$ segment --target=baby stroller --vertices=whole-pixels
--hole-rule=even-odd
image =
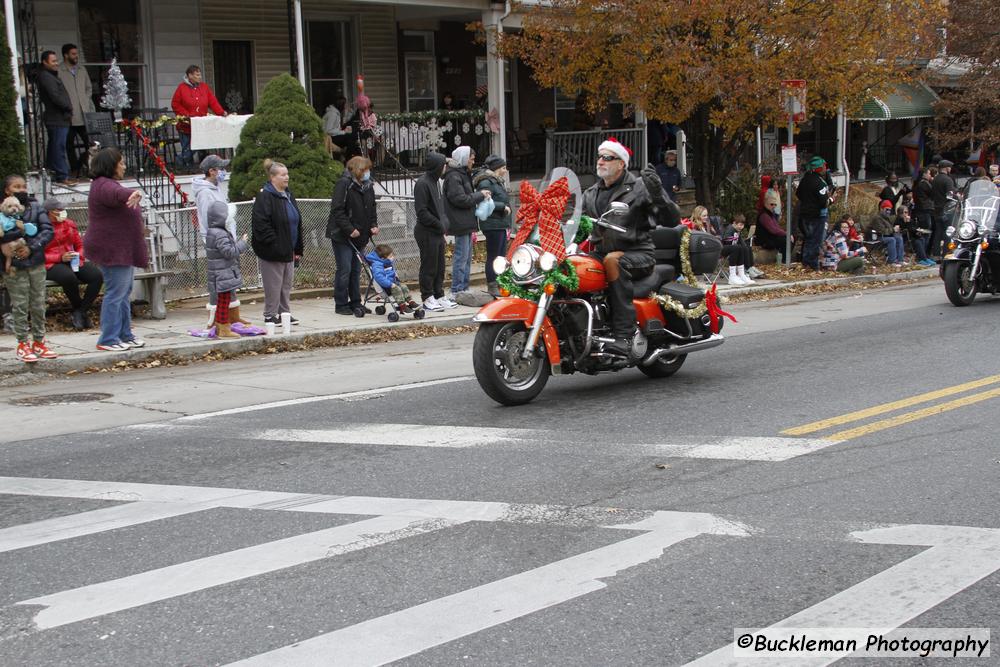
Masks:
[[[400,314],[407,314],[412,315],[413,319],[418,320],[425,318],[425,312],[421,304],[413,310],[406,304],[401,304],[394,298],[389,290],[382,287],[376,280],[372,269],[366,257],[366,253],[375,251],[375,243],[371,239],[364,250],[359,250],[355,245],[351,244],[355,254],[360,262],[367,280],[361,306],[370,312],[368,308],[369,303],[376,304],[373,311],[378,315],[387,315],[388,322],[396,322],[400,320]]]

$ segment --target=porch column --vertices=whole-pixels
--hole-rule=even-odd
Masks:
[[[20,81],[17,54],[16,34],[14,16],[13,0],[5,0],[5,17],[8,45],[11,52],[11,64],[14,84],[16,93],[15,106],[17,116],[20,129],[23,136],[24,130],[24,121],[21,102],[23,95]]]
[[[504,70],[504,61],[497,52],[498,36],[503,31],[502,20],[505,14],[498,10],[484,10],[483,15],[483,21],[487,38],[488,110],[496,109],[499,120],[499,131],[492,135],[491,145],[493,153],[506,159],[506,133],[507,129],[505,113]],[[485,156],[478,158],[479,163]]]
[[[305,73],[306,69],[304,51],[304,43],[301,0],[294,0],[295,39],[297,62],[297,77],[304,90],[306,90],[307,100],[309,97],[309,93],[306,87],[306,77]]]

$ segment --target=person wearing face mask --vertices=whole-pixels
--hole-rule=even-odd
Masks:
[[[480,190],[485,189],[490,190],[495,206],[493,212],[483,221],[478,224],[486,239],[486,275],[489,295],[499,297],[496,274],[493,268],[494,259],[505,254],[508,235],[511,227],[511,209],[509,205],[509,195],[505,184],[509,175],[505,160],[497,155],[489,155],[485,161],[485,168],[476,174],[473,180],[473,187]]]
[[[343,315],[352,315],[362,319],[368,312],[362,304],[360,289],[361,262],[356,251],[363,251],[371,238],[379,233],[374,191],[370,178],[371,160],[362,156],[355,156],[349,160],[343,175],[334,188],[326,233],[327,238],[331,238],[336,265],[334,284],[335,313]]]
[[[199,231],[203,245],[205,243],[208,227],[207,223],[210,207],[215,202],[220,202],[228,206],[227,196],[223,193],[222,185],[228,178],[227,168],[230,161],[215,154],[210,154],[203,159],[199,165],[202,175],[194,178],[191,184],[195,200]],[[209,301],[205,308],[209,311],[206,329],[211,328],[215,322],[217,306],[217,294],[210,288],[209,293]],[[235,323],[250,324],[247,320],[242,319],[239,313],[240,301],[232,300],[229,307],[229,322]],[[226,229],[233,238],[238,238],[235,218],[230,215],[226,221]],[[209,288],[215,283],[209,282]]]
[[[439,301],[444,299],[445,249],[445,236],[448,230],[448,220],[445,214],[440,187],[440,182],[447,168],[445,155],[434,152],[428,152],[425,159],[425,172],[414,184],[414,204],[416,216],[416,223],[414,227],[414,236],[420,254],[419,280],[423,309],[430,311],[443,311],[446,306]]]
[[[452,265],[452,281],[450,298],[439,298],[439,303],[448,309],[459,301],[458,295],[469,290],[472,255],[472,234],[478,227],[475,210],[479,203],[493,196],[489,189],[481,188],[477,191],[473,185],[472,175],[476,160],[476,153],[469,146],[460,146],[454,150],[443,179],[443,201],[445,213],[450,224],[449,231],[455,241]]]
[[[682,180],[682,175],[680,170],[677,165],[677,150],[669,150],[664,153],[664,161],[655,168],[667,195],[672,201],[676,202],[677,194],[679,191]]]
[[[0,242],[7,243],[22,237],[26,243],[13,258],[12,271],[3,277],[12,303],[12,324],[18,343],[15,354],[19,360],[26,362],[36,362],[40,359],[52,359],[57,357],[56,353],[50,350],[45,342],[46,324],[46,292],[45,249],[53,236],[53,229],[49,217],[38,203],[28,198],[26,179],[20,175],[10,175],[5,178],[3,199],[14,196],[25,209],[21,218],[26,229],[22,232],[18,227],[4,233]]]
[[[53,226],[54,236],[45,249],[46,279],[58,283],[66,295],[72,307],[71,321],[74,329],[78,331],[91,328],[88,312],[100,291],[103,284],[102,272],[91,263],[85,262],[83,241],[75,222],[67,217],[66,207],[63,202],[53,197],[44,201],[43,208]],[[80,284],[86,285],[84,296],[80,295]]]
[[[782,212],[780,196],[776,190],[768,189],[763,195],[763,206],[757,220],[757,225],[754,238],[755,244],[760,248],[783,253],[786,248],[786,231],[782,227],[780,223]]]

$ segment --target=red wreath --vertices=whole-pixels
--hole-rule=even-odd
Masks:
[[[568,179],[563,177],[548,186],[541,194],[527,181],[522,181],[520,189],[520,207],[517,215],[518,231],[508,250],[507,259],[510,260],[515,249],[525,242],[535,227],[539,227],[540,243],[543,250],[553,254],[560,261],[565,260],[565,243],[560,222],[570,195]]]
[[[719,334],[719,317],[723,316],[729,319],[734,323],[737,323],[736,318],[731,314],[721,309],[718,302],[717,285],[713,283],[711,287],[705,294],[705,302],[710,321],[710,329],[713,334]]]

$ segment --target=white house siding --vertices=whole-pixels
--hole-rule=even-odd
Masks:
[[[258,99],[263,88],[273,77],[290,71],[288,17],[286,3],[272,0],[215,0],[201,3],[201,28],[205,80],[214,85],[212,40],[250,40],[254,46],[256,93]],[[302,8],[303,20],[333,16],[351,18],[359,28],[359,72],[365,76],[367,93],[376,103],[378,112],[399,111],[395,9],[390,5],[375,5],[360,3],[330,2],[323,0],[305,0]]]
[[[155,82],[156,106],[169,108],[174,91],[184,76],[184,72],[189,65],[196,64],[203,65],[201,28],[199,20],[199,4],[205,5],[197,0],[171,0],[167,2],[152,2],[151,10],[153,49],[152,59]],[[212,70],[206,67],[206,73]]]
[[[36,34],[39,51],[50,50],[60,54],[62,45],[66,43],[79,43],[77,5],[75,0],[35,0],[34,5]],[[86,59],[87,54],[81,54],[82,58]]]

